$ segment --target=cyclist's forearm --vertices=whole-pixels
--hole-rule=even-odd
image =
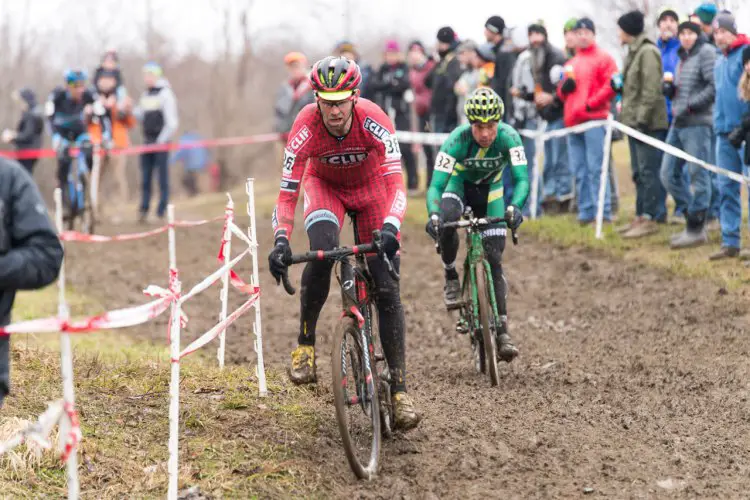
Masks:
[[[511,167],[511,172],[514,186],[512,199],[511,200],[511,204],[519,208],[524,206],[527,200],[530,190],[530,186],[528,176],[528,167],[525,163],[521,165],[515,165]]]

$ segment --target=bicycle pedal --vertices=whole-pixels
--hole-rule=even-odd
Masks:
[[[464,306],[464,301],[454,303],[450,304],[446,304],[446,309],[449,311],[460,309]]]

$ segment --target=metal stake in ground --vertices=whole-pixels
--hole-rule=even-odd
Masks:
[[[228,200],[225,210],[225,224],[222,245],[224,245],[223,265],[227,265],[231,260],[231,247],[232,237],[231,226],[234,220],[234,205],[231,196],[227,192]],[[221,308],[219,322],[220,323],[226,320],[228,307],[228,297],[231,269],[228,269],[222,278],[222,289],[220,293]],[[220,333],[219,340],[219,349],[217,355],[220,369],[224,370],[225,358],[226,329]]]
[[[171,307],[171,313],[169,329],[170,333],[170,351],[171,367],[170,390],[169,423],[169,454],[168,471],[169,477],[168,500],[178,500],[178,443],[179,421],[179,393],[180,371],[179,360],[180,354],[181,306],[179,300],[173,300]],[[170,287],[172,293],[179,294],[181,290],[176,262],[176,249],[174,219],[174,206],[170,204],[167,208],[167,212],[169,228],[168,233],[169,249]]]
[[[246,189],[248,197],[248,204],[247,208],[250,221],[250,226],[248,231],[251,244],[250,246],[253,264],[253,271],[251,285],[259,288],[258,263],[258,249],[256,229],[255,203],[254,194],[254,178],[247,178]],[[263,356],[262,341],[261,318],[261,310],[260,295],[254,304],[255,310],[255,321],[253,326],[255,337],[254,347],[257,355],[257,363],[256,374],[258,378],[259,395],[263,397],[267,395],[267,390]]]
[[[73,366],[71,342],[68,334],[63,332],[60,336],[61,366],[63,389],[63,397],[66,404],[71,408],[75,408],[75,397],[73,379]],[[66,462],[66,472],[68,487],[68,499],[73,500],[78,499],[80,491],[77,471],[78,467],[77,456],[77,447],[74,446]],[[61,321],[67,321],[70,317],[65,295],[65,259],[63,258],[58,279],[58,315]],[[58,234],[63,231],[63,218],[62,195],[61,189],[57,188],[54,192],[55,210],[55,218]],[[71,430],[66,428],[70,423],[69,419],[62,417],[60,427],[61,441]]]

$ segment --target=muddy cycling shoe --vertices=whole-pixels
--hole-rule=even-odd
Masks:
[[[407,430],[415,428],[421,420],[421,418],[416,411],[415,406],[409,395],[405,392],[395,392],[392,397],[392,401],[394,413],[394,429]]]
[[[502,334],[498,336],[497,356],[498,360],[507,362],[511,362],[514,358],[518,356],[519,352],[518,348],[512,343],[511,337],[507,334]]]
[[[459,278],[453,279],[446,279],[446,283],[444,287],[444,301],[447,309],[454,309],[459,308],[461,304],[460,295],[461,290],[460,285]]]
[[[299,385],[315,383],[317,381],[315,359],[315,350],[314,346],[300,345],[291,353],[292,361],[289,373],[290,378],[292,382]]]

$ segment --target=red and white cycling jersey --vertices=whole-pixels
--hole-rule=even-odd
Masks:
[[[356,213],[359,243],[369,243],[373,229],[379,229],[386,221],[399,229],[406,210],[406,195],[403,184],[401,165],[401,153],[392,122],[377,105],[368,100],[360,98],[354,108],[353,120],[350,132],[342,138],[332,136],[325,127],[316,103],[302,108],[295,121],[286,144],[280,192],[272,220],[275,236],[291,236],[294,224],[294,216],[301,186],[305,188],[304,216],[306,229],[317,221],[328,220],[342,227],[346,212]]]

